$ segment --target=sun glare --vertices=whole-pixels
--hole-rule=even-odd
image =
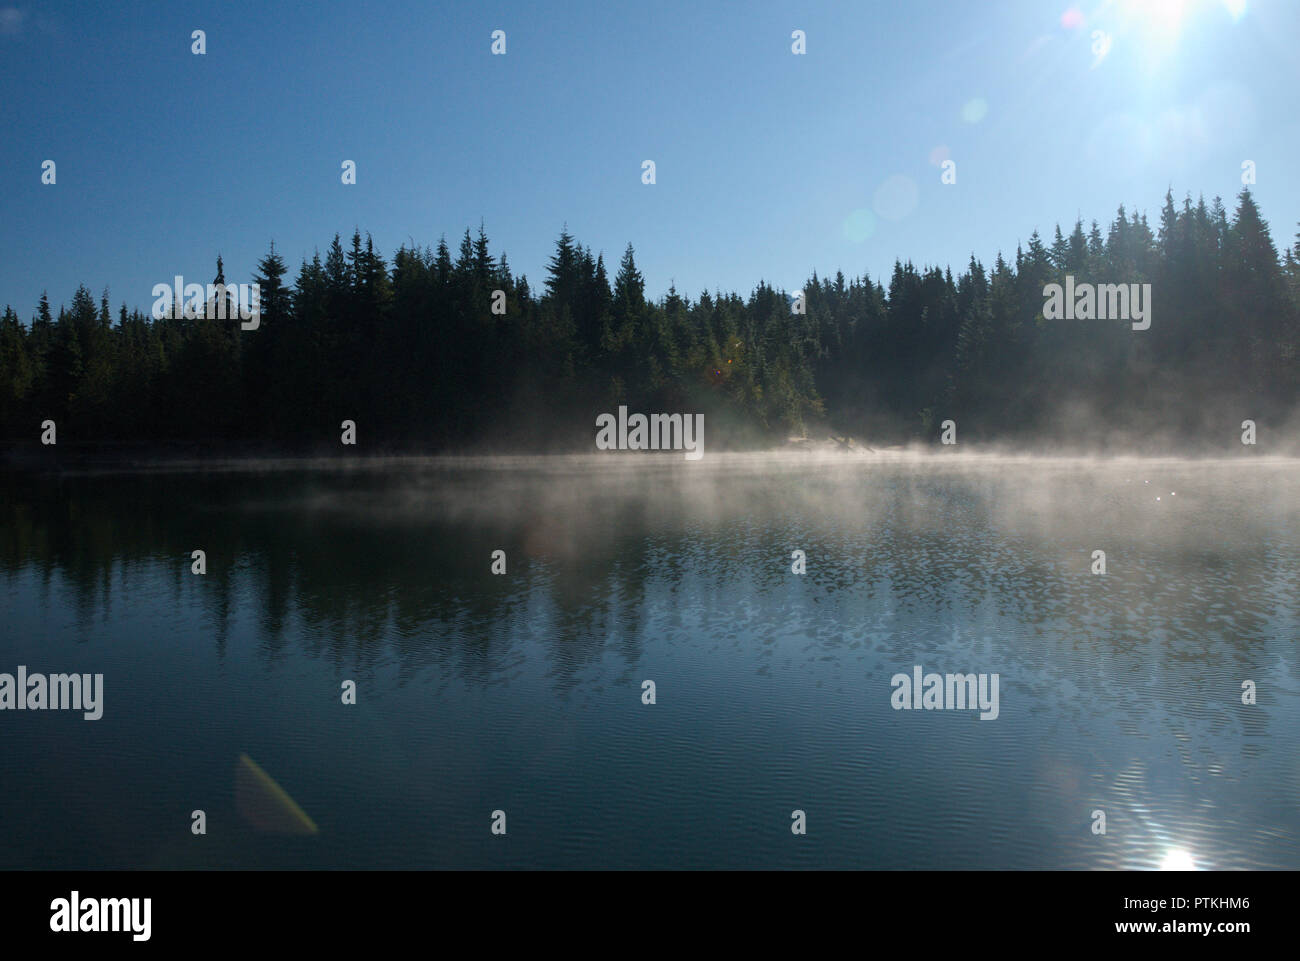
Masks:
[[[1121,0],[1119,11],[1124,21],[1133,27],[1140,36],[1144,44],[1163,49],[1171,47],[1176,43],[1192,5],[1192,0]]]
[[[1188,21],[1203,14],[1213,14],[1220,6],[1234,23],[1240,20],[1247,12],[1247,0],[1115,0],[1113,9],[1121,21],[1128,27],[1135,29],[1145,41],[1172,45],[1178,38]]]
[[[1180,27],[1189,4],[1189,0],[1139,0],[1138,5],[1145,8],[1145,13],[1151,23],[1161,28],[1169,30],[1176,30]]]
[[[1165,855],[1160,865],[1160,871],[1191,871],[1196,869],[1194,861],[1189,852],[1180,848],[1172,848]]]

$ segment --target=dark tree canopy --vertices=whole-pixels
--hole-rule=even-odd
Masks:
[[[887,442],[934,438],[944,418],[962,421],[964,438],[1077,440],[1123,430],[1193,438],[1209,429],[1229,431],[1244,418],[1282,421],[1296,411],[1300,373],[1300,239],[1280,255],[1253,197],[1243,188],[1230,217],[1221,202],[1165,197],[1156,230],[1121,206],[1107,230],[1078,218],[1068,234],[1056,226],[1049,244],[1035,231],[1009,262],[1000,252],[990,269],[973,256],[961,272],[896,261],[886,286],[868,277],[812,277],[802,290],[805,312],[792,311],[793,296],[760,282],[748,296],[704,292],[694,301],[675,290],[652,303],[629,243],[610,281],[604,259],[562,229],[539,294],[490,247],[484,227],[464,233],[454,260],[444,238],[435,249],[402,246],[388,263],[359,229],[301,264],[293,281],[273,244],[249,278],[260,286],[260,326],[244,332],[236,319],[152,317],[122,307],[114,324],[106,289],[99,301],[82,285],[55,317],[45,294],[26,325],[9,306],[0,321],[0,430],[9,440],[33,441],[44,419],[58,422],[60,443],[122,441],[254,444],[282,450],[335,447],[341,420],[356,420],[371,450],[590,448],[595,415],[624,405],[641,412],[702,412],[708,418],[712,448],[765,444],[818,428]],[[1069,274],[1077,284],[1152,284],[1152,327],[1136,333],[1125,320],[1046,320],[1043,288]]]

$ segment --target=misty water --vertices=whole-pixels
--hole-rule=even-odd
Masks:
[[[274,464],[244,469],[3,478],[0,532],[0,672],[103,672],[103,718],[53,710],[0,712],[0,868],[439,867],[1300,868],[1300,471],[1296,461],[1112,461],[863,455],[854,456],[664,455],[410,461],[342,469]],[[923,671],[999,675],[997,719],[969,710],[895,710],[891,677]],[[237,766],[245,753],[319,826],[315,835],[278,834],[251,820],[236,801]],[[192,550],[206,551],[207,573],[191,574]],[[191,833],[192,811],[206,812],[207,835]],[[807,835],[792,834],[792,811],[805,811]],[[490,832],[494,810],[506,812],[505,836]],[[494,550],[506,552],[506,574],[491,573]],[[341,702],[345,680],[356,681],[356,705]],[[792,573],[793,551],[806,552],[806,574]],[[643,680],[655,681],[655,704],[642,703]],[[1105,550],[1106,574],[1093,573],[1093,551]],[[1256,684],[1257,704],[1241,703],[1246,680]]]

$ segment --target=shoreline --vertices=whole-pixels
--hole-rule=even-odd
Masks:
[[[1254,448],[1183,451],[1171,450],[1071,449],[971,443],[951,446],[936,444],[872,444],[839,435],[825,438],[791,438],[783,445],[747,450],[714,450],[698,461],[683,461],[680,451],[514,450],[379,450],[344,454],[335,449],[279,450],[262,445],[181,443],[157,444],[112,443],[60,445],[46,449],[32,443],[0,445],[0,473],[15,475],[82,476],[158,473],[257,473],[303,471],[378,471],[404,469],[452,470],[461,469],[526,470],[536,471],[605,468],[613,472],[670,467],[704,473],[721,470],[917,464],[932,467],[1008,466],[1013,464],[1100,467],[1125,464],[1194,463],[1201,466],[1300,466],[1300,453],[1266,454]]]

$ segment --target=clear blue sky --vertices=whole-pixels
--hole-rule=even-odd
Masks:
[[[229,281],[246,281],[273,238],[295,277],[300,259],[359,226],[387,257],[408,238],[430,246],[484,220],[492,245],[538,288],[561,224],[615,265],[627,241],[633,242],[650,291],[750,290],[759,278],[793,290],[814,270],[887,277],[895,257],[960,268],[973,253],[985,260],[1078,215],[1107,223],[1121,201],[1156,218],[1166,187],[1230,199],[1240,190],[1242,160],[1257,163],[1256,195],[1280,245],[1292,244],[1300,213],[1299,4],[1293,0],[1113,0],[1109,2],[716,2],[386,2],[34,3],[0,0],[0,220],[5,236],[0,298],[29,320],[44,287],[57,310],[80,282],[147,311],[153,285],[177,275],[206,284],[220,251]],[[506,30],[507,55],[490,55],[490,33]],[[359,165],[356,186],[339,183],[345,158]],[[939,182],[945,154],[957,164],[955,186]],[[193,29],[206,30],[207,55],[190,53]],[[46,158],[57,162],[57,185],[39,182]],[[657,163],[657,184],[640,183],[645,158]],[[807,54],[790,52],[794,29],[806,31]],[[1110,37],[1104,57],[1094,54],[1096,29]]]

